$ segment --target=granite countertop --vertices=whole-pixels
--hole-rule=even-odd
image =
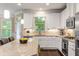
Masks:
[[[38,41],[33,39],[30,39],[27,44],[20,44],[19,40],[16,40],[1,46],[0,47],[0,56],[25,56],[38,55]]]
[[[60,35],[32,35],[34,36],[29,36],[30,37],[58,37],[70,39],[75,39],[75,37],[71,37]],[[23,37],[28,37],[28,36],[27,34],[26,36]]]
[[[67,40],[72,42],[76,40],[74,39],[76,38],[71,38],[63,37],[63,40]],[[74,42],[74,43],[75,43],[76,42]]]

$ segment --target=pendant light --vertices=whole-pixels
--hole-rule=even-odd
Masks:
[[[10,17],[10,11],[8,10],[4,10],[4,17],[5,19],[9,19]]]

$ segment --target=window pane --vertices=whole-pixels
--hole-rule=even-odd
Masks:
[[[2,37],[9,37],[11,35],[11,31],[9,30],[3,29],[2,32]]]
[[[4,21],[3,19],[2,28],[2,37],[7,37],[11,36],[12,32],[11,34],[12,29],[11,31],[12,27],[12,23],[11,20],[5,19]]]
[[[11,20],[4,20],[2,25],[2,29],[11,29],[12,23],[11,25]]]
[[[35,27],[37,32],[41,32],[45,30],[45,17],[35,17]]]

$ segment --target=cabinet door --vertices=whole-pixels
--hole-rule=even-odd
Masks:
[[[76,12],[76,4],[75,3],[71,3],[70,8],[70,12],[71,10],[70,15],[71,13],[70,17],[74,17]]]
[[[42,37],[39,39],[40,47],[52,47],[50,48],[55,47],[54,43],[55,39],[54,41],[51,37]]]
[[[67,8],[65,9],[61,12],[61,27],[64,28],[66,27],[66,19],[70,18],[69,17],[69,9]]]
[[[69,11],[68,11],[69,13],[69,17],[71,17],[75,16],[76,8],[76,4],[74,3],[67,3],[67,7]]]
[[[79,11],[79,3],[76,3],[76,13],[78,13]]]
[[[59,37],[58,40],[58,46],[56,46],[60,48],[58,48],[61,52],[62,50],[62,38]]]
[[[55,39],[54,44],[58,50],[59,49],[61,52],[62,48],[62,38],[58,37],[54,37],[54,41]]]
[[[60,26],[60,13],[49,13],[51,14],[47,14],[46,21],[45,22],[46,28],[51,28],[49,29],[54,28],[59,28]]]
[[[38,41],[38,42],[41,48],[42,46],[42,48],[45,47],[55,49],[59,49],[61,52],[62,48],[62,38],[56,37],[37,37],[33,39],[39,40]]]
[[[69,41],[68,50],[68,55],[71,56],[75,56],[75,41],[71,41],[73,42]]]
[[[24,27],[27,28],[32,28],[33,26],[33,14],[31,13],[24,13]]]

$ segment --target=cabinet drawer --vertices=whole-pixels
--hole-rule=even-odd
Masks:
[[[73,48],[69,48],[68,51],[68,55],[71,56],[75,56],[75,50]]]

